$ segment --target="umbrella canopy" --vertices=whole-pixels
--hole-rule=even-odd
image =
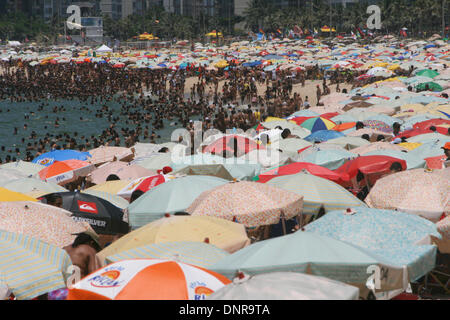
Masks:
[[[61,193],[56,193],[44,196],[47,199],[51,197],[58,196],[62,198],[62,207],[66,210],[72,212],[72,218],[76,221],[81,221],[89,223],[93,229],[100,234],[123,234],[128,232],[128,224],[123,221],[123,212],[111,203],[101,198],[84,193],[76,192],[63,192]]]
[[[371,143],[370,142],[366,140],[359,137],[347,136],[346,137],[338,138],[322,144],[319,146],[322,148],[327,145],[331,144],[334,145],[338,145],[347,150],[352,150],[359,147],[368,145]]]
[[[127,208],[129,206],[129,202],[125,199],[119,196],[106,192],[93,189],[89,190],[85,190],[80,192],[85,193],[105,200],[109,202],[115,206],[123,210]]]
[[[230,283],[230,280],[214,272],[198,267],[175,261],[155,259],[131,259],[113,263],[89,275],[75,284],[68,294],[68,300],[171,300],[204,300],[208,295]]]
[[[18,300],[22,300],[31,299],[57,289],[64,288],[66,280],[68,276],[67,271],[68,267],[72,264],[69,256],[65,251],[57,247],[26,235],[18,234],[0,230],[0,271],[0,279],[7,285]]]
[[[203,151],[203,153],[209,153],[214,154],[221,155],[225,152],[229,156],[234,154],[235,150],[235,142],[237,149],[237,157],[239,157],[250,152],[254,150],[265,149],[265,147],[259,144],[255,141],[249,138],[238,135],[228,135],[220,138],[208,145]]]
[[[210,176],[187,176],[174,179],[159,185],[153,188],[140,197],[127,208],[130,224],[133,229],[141,227],[151,222],[161,218],[167,213],[173,213],[185,211],[199,195],[206,191],[226,184],[230,181]]]
[[[106,182],[108,177],[113,174],[119,177],[120,180],[132,180],[144,177],[152,176],[156,175],[156,173],[136,164],[129,164],[125,162],[119,161],[114,161],[101,166],[97,169],[92,172],[90,176],[92,183],[96,184],[100,184]]]
[[[323,142],[334,139],[335,139],[346,136],[343,133],[331,130],[321,130],[315,132],[304,138],[304,140],[314,143],[315,142]]]
[[[131,196],[134,191],[139,190],[145,193],[155,187],[170,180],[167,176],[161,175],[157,175],[149,177],[145,177],[137,179],[131,182],[122,189],[116,193],[117,195],[125,199],[130,200]]]
[[[89,153],[92,157],[88,161],[93,164],[99,164],[117,160],[121,161],[130,160],[134,157],[134,153],[133,153],[132,149],[121,147],[105,146],[101,146],[101,147],[90,150]]]
[[[21,178],[23,178],[27,177],[27,175],[15,169],[4,168],[0,168],[0,181],[3,183]]]
[[[212,176],[231,181],[235,179],[222,164],[213,164],[209,165],[205,164],[206,165],[196,165],[188,166],[171,173],[173,176],[182,175],[201,175]]]
[[[399,265],[407,265],[410,278],[416,280],[432,270],[435,265],[436,249],[432,244],[430,236],[440,237],[435,224],[422,218],[403,212],[357,207],[352,214],[346,214],[345,210],[331,212],[306,226],[305,230],[362,247]]]
[[[128,259],[144,259],[148,258],[165,259],[175,259],[181,262],[190,264],[204,268],[208,268],[208,267],[229,255],[229,253],[213,245],[202,242],[188,241],[184,241],[180,242],[169,242],[146,245],[128,250],[106,257],[106,264]]]
[[[437,71],[428,69],[424,69],[426,70],[421,70],[417,72],[416,73],[417,76],[421,76],[425,77],[434,78],[438,76],[440,74]]]
[[[37,164],[20,160],[21,161],[8,163],[1,165],[0,166],[0,171],[1,173],[1,169],[11,169],[16,170],[28,176],[31,175],[35,175],[44,168],[44,166]]]
[[[431,82],[423,82],[416,85],[416,89],[422,91],[428,90],[429,91],[440,92],[444,90],[442,86],[439,83],[430,81]]]
[[[224,287],[207,297],[207,300],[359,300],[359,289],[349,285],[323,277],[290,272],[271,272],[273,273],[261,274],[249,277],[244,275],[243,279],[234,279],[232,283]]]
[[[305,121],[301,124],[302,127],[307,129],[313,133],[322,130],[329,130],[333,129],[336,125],[335,123],[328,119],[320,117],[316,117],[318,118],[311,118]]]
[[[402,152],[397,150],[377,150],[366,153],[365,156],[379,155],[388,156],[394,158],[401,159],[406,161],[407,167],[408,170],[421,168],[425,168],[426,164],[425,160],[406,152]]]
[[[354,153],[344,150],[321,150],[320,144],[319,146],[313,149],[309,149],[305,152],[300,154],[298,159],[302,162],[312,163],[326,168],[330,170],[334,170],[338,168],[348,161],[357,157]]]
[[[156,172],[157,170],[161,170],[163,167],[168,166],[172,163],[172,157],[171,153],[159,153],[146,157],[138,158],[134,160],[131,164],[136,164],[149,170]]]
[[[21,193],[12,191],[8,189],[0,187],[0,203],[5,202],[5,203],[9,202],[26,201],[36,202],[37,200],[36,199]]]
[[[366,249],[341,241],[309,232],[298,231],[292,234],[271,239],[257,242],[228,256],[209,268],[231,279],[239,271],[252,275],[275,272],[289,272],[304,273],[322,276],[357,286],[361,289],[365,289],[368,277],[367,269],[371,264],[387,270],[388,277],[381,280],[381,291],[392,290],[404,287],[402,279],[403,273],[403,268],[395,265],[391,262],[380,257]],[[288,250],[288,248],[295,248],[295,250]]]
[[[361,201],[343,187],[333,182],[311,174],[297,173],[298,174],[274,178],[267,183],[281,189],[296,193],[303,196],[303,214],[317,214],[322,206],[326,212],[336,210],[345,209],[349,207],[362,206],[368,206],[363,202]]]
[[[70,182],[74,181],[80,177],[86,176],[95,169],[94,165],[88,162],[79,160],[65,160],[63,161],[55,161],[50,165],[46,167],[39,172],[39,176],[42,180],[59,184],[66,184]]]
[[[383,142],[379,141],[379,142],[372,143],[356,148],[351,151],[352,152],[359,155],[364,155],[370,152],[382,150],[393,150],[402,152],[404,151],[408,151],[408,149],[398,145],[389,143],[387,142]]]
[[[390,175],[379,180],[372,189],[366,199],[366,202],[370,207],[382,209],[396,209],[421,216],[434,222],[438,221],[442,214],[450,212],[450,180],[441,175],[422,169],[415,169]]]
[[[236,221],[243,224],[247,227],[255,227],[265,225],[277,224],[280,220],[281,215],[288,219],[295,217],[302,211],[303,203],[302,197],[294,193],[263,184],[244,181],[224,185],[202,193],[191,205],[186,211],[194,216],[213,216],[232,221]]]
[[[340,181],[340,175],[336,174],[335,172],[328,169],[327,168],[310,163],[302,162],[297,162],[291,164],[278,167],[265,172],[258,176],[253,179],[253,180],[261,183],[265,183],[276,177],[296,174],[304,171],[305,170],[310,173],[316,176],[336,182]]]
[[[48,167],[56,161],[73,160],[79,160],[84,161],[91,157],[88,152],[81,152],[74,150],[56,150],[49,152],[45,153],[34,159],[32,162]]]
[[[334,171],[339,174],[340,174],[343,180],[348,181],[356,177],[359,171],[366,175],[373,174],[381,174],[389,172],[391,165],[395,162],[399,162],[402,166],[403,170],[406,170],[407,166],[406,161],[401,159],[384,156],[362,156],[355,159],[351,160],[347,162],[336,170]]]
[[[33,178],[21,178],[4,183],[0,184],[3,187],[9,190],[17,192],[25,193],[29,195],[33,193],[34,194],[40,193],[43,194],[47,194],[57,192],[64,192],[68,190],[56,184],[50,182],[46,182],[39,179]]]
[[[202,242],[208,239],[209,243],[230,253],[232,253],[250,244],[244,225],[212,217],[184,216],[171,216],[162,218],[129,233],[117,240],[97,254],[103,264],[106,258],[133,249],[152,244],[160,244],[170,242],[183,242],[187,241]]]
[[[91,229],[88,224],[74,221],[71,217],[71,213],[63,209],[41,203],[25,201],[16,202],[0,203],[0,230],[27,235],[58,247],[62,248],[73,243],[75,236],[72,234],[80,233]]]

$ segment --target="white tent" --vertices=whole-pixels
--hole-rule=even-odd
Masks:
[[[22,44],[18,41],[8,41],[8,45],[11,46],[19,46]]]
[[[107,46],[106,45],[102,45],[101,47],[96,50],[96,51],[100,53],[107,52],[112,52],[113,50]]]

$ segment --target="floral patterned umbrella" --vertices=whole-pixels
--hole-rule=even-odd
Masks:
[[[443,213],[450,213],[450,181],[448,177],[445,177],[432,171],[428,171],[423,169],[415,169],[393,174],[378,180],[366,199],[366,202],[370,207],[382,209],[397,209],[402,211],[419,215],[432,221],[437,222]]]
[[[36,202],[21,201],[19,202],[6,202],[0,203],[0,230],[27,235],[53,245],[61,248],[71,244],[75,238],[75,233],[81,233],[91,228],[87,223],[76,222],[72,220],[70,212],[60,208]]]
[[[303,196],[274,187],[264,184],[242,181],[241,182],[231,183],[203,192],[191,205],[186,211],[194,216],[213,216],[228,220],[236,221],[248,227],[255,227],[265,225],[277,224],[282,214],[288,219],[295,217],[303,210]]]
[[[391,133],[393,132],[393,128],[384,122],[377,120],[367,120],[363,121],[364,126],[368,128],[377,130],[381,131],[385,133]]]

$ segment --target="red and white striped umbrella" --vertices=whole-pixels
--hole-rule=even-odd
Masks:
[[[204,300],[208,296],[232,281],[217,273],[195,266],[171,260],[151,259],[130,259],[113,263],[94,272],[75,284],[69,291],[67,300],[192,300]]]

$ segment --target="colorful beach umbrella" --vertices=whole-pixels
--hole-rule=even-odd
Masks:
[[[335,131],[329,130],[321,130],[315,132],[304,138],[304,140],[314,143],[315,142],[323,142],[334,139],[335,139],[346,136],[343,133]]]
[[[168,242],[151,244],[131,249],[106,257],[106,262],[107,264],[123,260],[132,259],[146,259],[150,258],[161,259],[175,259],[181,262],[186,263],[204,268],[207,268],[225,257],[230,254],[229,253],[213,245],[202,242],[188,241],[180,241],[178,242]]]
[[[45,153],[34,159],[32,162],[48,167],[56,161],[73,160],[79,160],[83,161],[87,160],[92,156],[87,152],[81,152],[74,150],[56,150],[49,152]]]
[[[366,199],[366,202],[370,207],[382,209],[395,209],[409,213],[416,214],[432,221],[437,222],[444,212],[446,214],[450,213],[450,178],[442,176],[433,172],[422,169],[414,169],[390,175],[379,180],[372,189]]]
[[[181,242],[190,241],[202,243],[206,241],[215,246],[230,253],[232,253],[250,244],[244,225],[212,217],[184,216],[168,216],[160,219],[148,224],[125,235],[108,246],[101,251],[97,255],[103,264],[107,257],[148,245],[157,244],[161,244],[169,242]]]
[[[95,184],[100,184],[106,182],[108,177],[111,175],[115,175],[119,177],[120,180],[134,180],[143,177],[147,177],[156,175],[156,173],[141,166],[136,164],[130,164],[125,162],[119,161],[115,161],[104,164],[95,170],[90,174],[90,180]]]
[[[249,138],[238,135],[228,135],[218,139],[207,146],[202,152],[214,154],[221,155],[225,152],[229,155],[233,155],[235,148],[234,144],[236,140],[237,154],[237,158],[244,154],[246,154],[254,150],[265,149],[265,147],[259,144],[255,141]]]
[[[76,160],[66,160],[62,161],[55,161],[50,165],[38,172],[40,178],[45,181],[54,183],[59,184],[66,184],[70,182],[74,181],[80,177],[86,176],[90,173],[95,170],[95,166],[86,161]]]
[[[282,215],[287,219],[291,219],[301,213],[303,205],[302,197],[294,193],[267,185],[253,182],[242,181],[229,183],[204,192],[185,210],[193,216],[211,216],[241,223],[247,227],[259,227],[257,226],[276,224],[279,222]]]
[[[151,222],[161,218],[167,213],[184,212],[192,203],[192,202],[204,192],[229,183],[227,180],[209,176],[187,176],[174,179],[159,185],[153,188],[140,197],[127,208],[130,225],[133,229],[141,227]]]
[[[329,130],[333,129],[336,125],[335,123],[328,119],[320,117],[316,117],[318,118],[312,118],[308,119],[302,123],[301,124],[302,127],[307,129],[313,133],[322,130]]]
[[[18,300],[28,300],[61,288],[65,288],[67,279],[69,275],[67,270],[72,263],[70,258],[66,252],[60,248],[23,234],[18,234],[0,230],[0,282],[4,282],[10,289],[14,295]]]
[[[96,271],[75,284],[68,294],[68,300],[184,300],[204,300],[207,296],[231,282],[229,279],[209,270],[175,261],[156,259],[130,259],[113,263]]]

